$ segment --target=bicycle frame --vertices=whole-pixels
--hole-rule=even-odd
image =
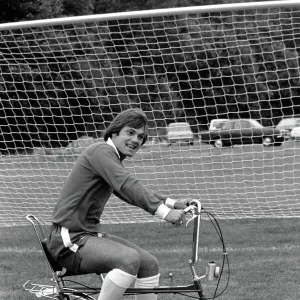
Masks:
[[[200,201],[196,200],[192,200],[189,207],[186,209],[186,213],[189,212],[193,215],[187,222],[187,224],[193,220],[193,231],[192,254],[188,262],[193,278],[193,283],[188,285],[174,286],[159,286],[152,288],[128,288],[123,295],[149,294],[148,293],[162,294],[167,293],[173,294],[180,293],[197,293],[200,300],[205,300],[207,299],[204,294],[201,282],[206,276],[209,281],[219,277],[219,268],[213,263],[209,263],[204,275],[200,276],[197,275],[195,267],[198,261],[199,237],[200,232],[201,212],[202,207]],[[91,291],[99,293],[101,288],[96,288],[80,286],[76,287],[67,287],[62,277],[75,274],[67,274],[66,270],[53,265],[53,261],[49,260],[49,255],[44,247],[43,242],[38,232],[38,228],[41,232],[41,235],[44,240],[45,235],[41,225],[37,218],[31,215],[29,215],[26,217],[33,226],[46,258],[47,258],[47,262],[52,274],[52,281],[54,282],[54,286],[34,284],[28,281],[23,286],[25,290],[35,294],[38,297],[42,297],[53,299],[61,299],[59,300],[70,299],[68,295],[76,295],[82,299],[95,299],[87,294],[92,292]]]

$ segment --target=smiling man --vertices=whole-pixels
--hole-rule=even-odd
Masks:
[[[148,119],[141,109],[129,109],[121,113],[115,118],[107,129],[104,136],[104,142],[96,143],[90,146],[80,155],[64,185],[59,199],[53,213],[51,230],[48,242],[48,248],[53,257],[64,267],[76,274],[97,273],[107,273],[98,300],[117,300],[121,298],[125,290],[135,281],[135,287],[151,288],[159,284],[159,267],[157,258],[129,241],[113,235],[102,232],[100,220],[105,206],[112,193],[122,200],[132,205],[140,207],[151,214],[159,216],[163,219],[178,226],[183,223],[185,218],[184,209],[189,201],[185,199],[176,201],[152,192],[148,187],[144,186],[138,178],[127,171],[122,162],[127,156],[132,158],[146,141],[148,133]],[[136,295],[136,300],[154,300],[158,298],[155,294]]]

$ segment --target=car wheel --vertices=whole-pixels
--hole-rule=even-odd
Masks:
[[[271,137],[267,136],[265,138],[264,136],[262,142],[264,146],[268,147],[272,145],[273,143],[273,139]]]
[[[224,145],[223,141],[219,138],[215,140],[212,142],[212,143],[214,147],[218,148],[222,148]]]

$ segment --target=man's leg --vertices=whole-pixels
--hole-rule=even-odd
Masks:
[[[151,277],[141,278],[137,278],[135,282],[135,287],[140,288],[153,288],[159,285],[159,279],[160,275],[159,274]],[[157,299],[157,295],[153,293],[149,294],[143,294],[137,295],[135,296],[135,300],[155,300]]]
[[[117,300],[121,299],[122,296],[127,288],[129,287],[136,277],[119,269],[112,269],[106,276],[103,282],[100,294],[98,300]]]
[[[103,282],[100,294],[98,300],[119,300],[122,296],[124,292],[131,284],[135,279],[139,269],[140,263],[140,258],[138,252],[132,248],[106,238],[94,237],[90,237],[85,244],[85,245],[79,248],[79,253],[82,258],[80,266],[80,273],[84,274],[85,273],[107,273]]]
[[[138,276],[135,282],[135,287],[144,288],[153,288],[159,285],[159,266],[157,258],[152,255],[143,249],[132,243],[126,240],[114,236],[110,236],[111,239],[118,242],[126,245],[134,249],[139,252],[140,258],[140,267],[138,272]],[[157,295],[153,293],[149,294],[141,294],[135,296],[135,300],[157,300]]]

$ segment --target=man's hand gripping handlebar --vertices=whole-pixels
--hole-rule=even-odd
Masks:
[[[165,220],[172,223],[177,226],[184,224],[188,225],[188,223],[200,215],[201,209],[201,205],[199,201],[197,200],[193,200],[189,202],[189,206],[184,208],[178,209],[180,208],[172,209],[170,211],[165,218]],[[185,219],[186,214],[191,214],[191,218],[186,222],[186,217]]]

